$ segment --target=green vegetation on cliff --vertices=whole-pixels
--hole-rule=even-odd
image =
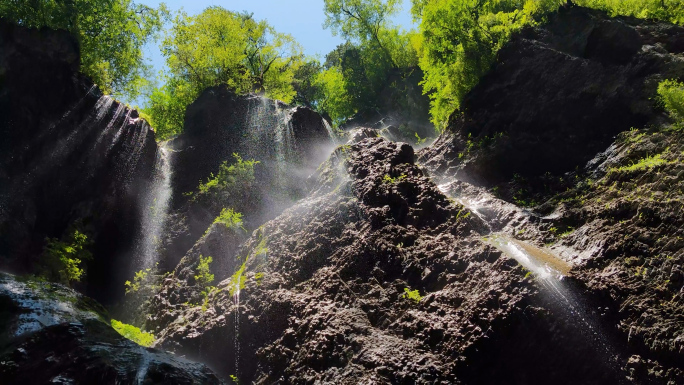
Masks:
[[[525,27],[544,22],[545,16],[567,2],[556,0],[413,0],[412,12],[415,19],[420,21],[421,47],[420,65],[424,73],[423,90],[430,95],[432,121],[440,129],[445,127],[451,114],[459,109],[464,96],[478,83],[480,78],[489,70],[496,59],[497,53],[515,32]],[[604,10],[613,16],[621,15],[664,20],[680,24],[684,24],[684,6],[680,1],[650,0],[574,0],[573,4]]]

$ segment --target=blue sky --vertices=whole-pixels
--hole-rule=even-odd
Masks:
[[[319,54],[321,59],[330,51],[343,41],[340,38],[332,35],[331,31],[323,29],[322,25],[325,18],[323,11],[324,4],[322,0],[165,0],[167,7],[174,12],[182,7],[190,15],[199,13],[208,6],[217,5],[233,11],[247,11],[253,13],[257,20],[265,19],[279,32],[291,34],[303,47],[306,55],[314,55]],[[164,60],[158,48],[156,43],[148,45],[145,49],[146,56],[151,60],[156,72],[164,67]],[[392,20],[406,29],[413,28],[410,12],[410,0],[404,0],[403,10]],[[140,0],[136,2],[155,7],[162,1],[154,0]]]

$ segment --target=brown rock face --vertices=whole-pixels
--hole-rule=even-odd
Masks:
[[[614,372],[598,357],[594,346],[574,333],[574,319],[568,319],[564,309],[554,308],[516,262],[485,243],[479,235],[488,231],[484,223],[462,206],[449,200],[415,163],[412,147],[378,138],[366,138],[355,144],[340,147],[318,171],[316,192],[254,232],[237,254],[236,273],[222,281],[208,297],[204,306],[178,302],[165,305],[174,311],[168,314],[162,306],[152,315],[159,337],[158,346],[205,362],[224,375],[237,375],[241,381],[261,383],[310,383],[318,381],[338,383],[489,383],[544,384],[599,383],[614,380]],[[167,289],[172,287],[173,276],[154,300],[168,301]],[[406,290],[417,290],[423,298],[409,299]]]

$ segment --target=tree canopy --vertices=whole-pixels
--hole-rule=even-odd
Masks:
[[[81,47],[81,71],[87,75],[105,92],[134,98],[138,95],[143,84],[149,76],[149,69],[145,64],[142,49],[143,45],[162,28],[162,17],[165,12],[165,6],[156,9],[127,0],[8,0],[0,2],[0,16],[29,27],[47,27],[67,30],[77,37]]]
[[[297,95],[294,87],[295,75],[304,62],[301,48],[290,35],[278,33],[265,21],[256,21],[251,14],[232,12],[220,7],[210,7],[194,17],[182,12],[177,14],[162,43],[162,50],[169,70],[163,75],[164,85],[153,92],[145,110],[161,138],[181,131],[185,109],[206,88],[224,84],[239,94],[250,92],[263,92],[269,97],[289,102]]]
[[[399,11],[400,0],[325,0],[326,27],[347,40],[326,56],[324,69],[317,77],[315,83],[319,86],[320,108],[337,124],[357,113],[378,109],[383,101],[381,94],[397,94],[401,88],[402,79],[406,78],[418,64],[418,56],[413,44],[414,32],[407,32],[392,24],[390,18]]]

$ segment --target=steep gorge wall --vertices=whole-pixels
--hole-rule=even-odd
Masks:
[[[79,74],[79,48],[74,38],[62,31],[28,29],[0,21],[0,162],[0,266],[4,269],[21,273],[34,272],[47,237],[61,238],[76,224],[90,237],[94,259],[86,262],[88,271],[83,287],[98,300],[110,301],[121,288],[129,266],[134,239],[140,230],[141,211],[147,209],[138,199],[151,183],[154,175],[157,147],[151,127],[132,110],[100,92],[90,80]]]

